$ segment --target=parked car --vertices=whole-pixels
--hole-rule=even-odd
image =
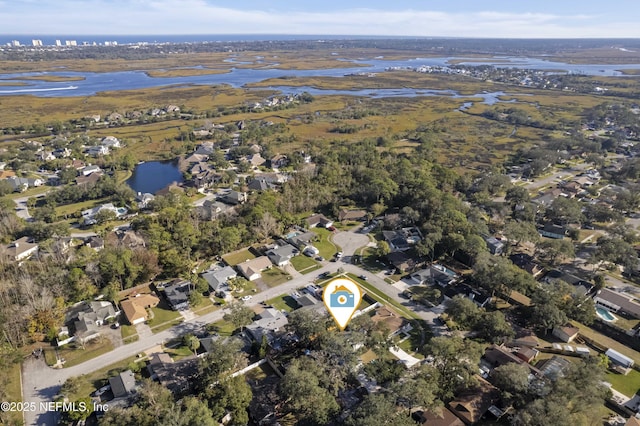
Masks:
[[[324,261],[324,258],[321,256],[319,256],[315,258],[315,260],[320,261]]]
[[[340,251],[336,253],[335,256],[338,260],[339,259],[343,256],[343,252]]]
[[[367,277],[363,274],[361,275],[359,275],[358,278],[359,278],[366,281],[367,279]]]
[[[333,226],[331,226],[327,228],[329,231],[335,232],[336,230],[337,229]]]
[[[252,299],[252,296],[251,295],[248,295],[241,297],[241,300],[244,301],[248,301]]]

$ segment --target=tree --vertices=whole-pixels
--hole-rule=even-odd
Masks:
[[[94,215],[94,219],[98,225],[103,224],[107,222],[112,221],[116,219],[116,213],[111,210],[103,209],[98,212]]]
[[[237,276],[239,277],[235,277],[228,280],[228,284],[229,288],[231,291],[240,292],[247,288],[249,286],[250,282],[246,279],[243,277]]]
[[[533,325],[542,330],[547,334],[549,330],[553,329],[555,327],[563,325],[567,322],[568,319],[566,315],[560,308],[553,304],[541,304],[543,305],[536,304],[533,308],[530,318]]]
[[[383,258],[391,252],[389,245],[386,241],[381,240],[377,242],[377,243],[375,252],[377,257],[381,259]]]
[[[428,345],[424,348],[427,354],[433,356],[433,370],[429,371],[436,377],[437,387],[437,396],[442,400],[449,400],[457,390],[467,387],[473,382],[473,378],[476,373],[478,363],[483,352],[483,346],[478,343],[458,337],[450,337],[439,336],[431,339]]]
[[[567,239],[544,239],[537,244],[536,251],[540,257],[547,260],[552,266],[557,265],[559,261],[575,257],[574,245],[572,241]]]
[[[199,361],[196,385],[196,390],[204,392],[217,382],[223,382],[232,372],[240,369],[247,365],[247,356],[241,351],[242,343],[239,339],[218,340],[213,341],[206,356]]]
[[[203,298],[202,294],[196,290],[192,290],[189,294],[188,299],[189,304],[192,308],[198,305],[202,302]]]
[[[507,191],[505,196],[505,200],[514,210],[517,205],[522,205],[530,201],[530,196],[528,191],[526,188],[519,186],[511,186]]]
[[[278,221],[267,211],[258,221],[253,228],[256,234],[261,241],[264,241],[272,235],[279,234],[280,228],[281,227]]]
[[[408,416],[402,415],[396,404],[395,398],[392,393],[376,393],[372,394],[368,394],[363,400],[351,413],[344,422],[348,426],[359,426],[363,425],[374,426],[414,426],[416,423]]]
[[[549,220],[565,224],[572,223],[579,223],[583,220],[582,207],[579,202],[575,199],[564,197],[557,197],[545,212],[545,214]]]
[[[463,327],[473,327],[481,315],[481,309],[470,299],[461,295],[456,295],[445,303],[446,307],[445,312],[451,316],[455,321]]]
[[[334,396],[326,389],[321,386],[319,376],[321,372],[317,363],[309,358],[297,358],[292,361],[281,383],[280,390],[285,410],[292,412],[302,424],[321,425],[328,424],[330,419],[339,411],[339,406]]]
[[[534,224],[530,222],[513,221],[509,221],[506,225],[504,232],[507,237],[511,240],[515,241],[518,247],[522,242],[537,242],[540,238],[538,231]]]
[[[524,365],[513,363],[507,363],[496,368],[492,371],[491,376],[493,384],[511,396],[526,393],[529,387],[529,376],[530,372],[529,368]]]
[[[302,310],[295,310],[289,316],[289,321],[286,327],[296,335],[304,344],[308,344],[317,336],[326,331],[327,325],[326,316],[322,316],[310,311]]]
[[[189,333],[183,336],[183,344],[191,350],[194,354],[195,355],[197,351],[197,350],[200,346],[200,341],[197,337],[190,333]]]
[[[486,312],[481,315],[474,328],[476,331],[478,336],[492,343],[503,343],[512,339],[515,335],[512,325],[507,321],[503,313],[499,311],[492,312]]]
[[[236,302],[229,305],[226,313],[224,314],[223,319],[228,322],[234,325],[234,327],[239,328],[243,330],[244,326],[251,324],[255,315],[252,309],[246,306],[241,303]]]

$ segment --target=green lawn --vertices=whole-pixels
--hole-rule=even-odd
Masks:
[[[624,375],[613,372],[607,372],[606,374],[605,381],[611,383],[613,388],[618,391],[629,397],[633,397],[640,389],[640,372],[634,369],[632,369],[626,376]]]
[[[96,200],[89,200],[81,202],[70,204],[60,206],[55,208],[56,213],[58,217],[62,217],[66,215],[71,215],[74,213],[89,209],[105,203],[107,202],[107,198],[104,198]]]
[[[366,267],[369,270],[375,273],[379,272],[383,269],[387,267],[379,261],[378,258],[373,247],[366,247],[362,252],[362,262]]]
[[[174,348],[169,348],[165,349],[166,354],[167,353],[176,361],[193,355],[193,352],[187,347],[182,345]]]
[[[254,259],[256,256],[247,249],[245,249],[234,253],[225,255],[222,256],[223,260],[230,266],[234,266],[247,260]]]
[[[293,267],[299,272],[303,274],[309,273],[321,267],[315,260],[309,257],[303,255],[299,255],[294,257],[290,261]]]
[[[121,330],[121,334],[123,341],[123,343],[131,343],[136,341],[139,339],[135,326],[127,325],[121,325],[120,330]]]
[[[279,310],[284,310],[288,312],[295,310],[298,306],[294,299],[288,295],[282,295],[275,298],[266,301],[266,305],[270,305]]]
[[[113,343],[105,338],[98,338],[94,340],[87,342],[84,349],[78,345],[76,349],[68,345],[58,349],[59,356],[65,360],[64,366],[65,368],[74,366],[82,363],[88,360],[109,352],[114,349]]]
[[[398,302],[380,291],[366,281],[362,280],[355,275],[348,272],[347,276],[357,282],[361,287],[365,289],[368,295],[374,299],[382,303],[387,305],[391,305],[396,311],[404,317],[408,319],[420,319],[419,316],[409,309],[403,306]]]
[[[6,401],[13,402],[22,402],[21,376],[21,363],[12,364],[8,369],[5,370],[8,374],[5,379],[7,384],[4,390],[6,397]],[[11,413],[11,415],[13,422],[8,424],[22,424],[23,419],[20,412],[18,411]]]
[[[319,255],[327,259],[332,258],[336,252],[341,250],[334,243],[329,240],[329,238],[332,233],[326,229],[316,227],[311,230],[319,236],[319,240],[312,243],[319,251]]]
[[[153,318],[147,321],[153,332],[156,333],[167,329],[183,321],[182,316],[176,311],[169,309],[165,302],[162,299],[159,305],[150,309],[153,314]]]
[[[198,315],[204,315],[214,311],[219,308],[218,307],[214,305],[212,301],[207,297],[203,297],[202,301],[197,305],[196,305],[191,308],[194,313]]]
[[[27,191],[21,192],[16,192],[3,196],[13,200],[17,198],[30,197],[39,195],[44,193],[52,189],[50,186],[43,185],[43,186],[28,189]]]
[[[640,353],[594,330],[576,321],[571,321],[572,324],[580,329],[580,334],[594,341],[603,348],[611,348],[633,359],[636,364],[640,364]]]
[[[291,276],[281,271],[280,269],[274,267],[262,272],[262,281],[270,288],[277,286],[291,279]]]
[[[220,320],[208,325],[207,327],[210,331],[214,331],[221,336],[231,336],[235,330],[235,326],[229,322],[224,320]]]

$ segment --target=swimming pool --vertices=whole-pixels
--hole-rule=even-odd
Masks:
[[[617,316],[616,318],[612,313],[607,310],[603,308],[598,307],[597,309],[596,307],[596,314],[603,320],[609,322],[613,322],[617,320]]]

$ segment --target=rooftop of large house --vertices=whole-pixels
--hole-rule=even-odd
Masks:
[[[640,317],[640,305],[633,296],[620,293],[610,289],[604,288],[598,292],[598,293],[594,298],[594,300],[597,305],[601,305],[616,312],[620,310],[639,319]]]
[[[165,285],[164,289],[165,295],[169,303],[174,310],[186,309],[188,306],[189,293],[191,292],[192,282],[185,280],[175,280],[168,285]]]
[[[13,260],[20,260],[26,258],[30,256],[38,250],[38,244],[32,242],[31,238],[27,237],[23,237],[7,245],[0,246],[0,254]]]
[[[198,371],[198,360],[194,355],[175,362],[171,359],[169,355],[165,353],[154,353],[151,358],[148,367],[149,372],[153,378],[157,379],[162,385],[176,395],[185,395],[189,390],[192,384],[196,379]]]
[[[468,389],[458,396],[447,405],[448,409],[450,410],[466,424],[469,425],[476,423],[482,418],[492,405],[498,401],[500,397],[500,391],[488,382],[480,377],[476,377],[477,385],[473,388]]]
[[[268,251],[266,254],[273,263],[277,265],[280,265],[288,261],[300,251],[293,246],[289,244],[285,244],[275,248]]]
[[[131,325],[147,319],[147,313],[146,308],[157,306],[160,301],[159,298],[151,294],[140,294],[135,297],[123,300],[120,303],[123,313]]]
[[[309,227],[317,227],[315,226],[325,227],[332,226],[330,225],[334,222],[333,221],[322,214],[315,214],[310,216],[305,219]]]
[[[213,270],[207,271],[201,275],[207,282],[211,290],[216,291],[224,284],[230,279],[237,277],[237,273],[233,268],[229,266],[225,266],[224,268]]]
[[[255,321],[246,328],[248,333],[250,334],[254,340],[260,342],[263,335],[266,336],[269,341],[271,341],[274,333],[283,330],[288,323],[288,318],[284,313],[272,307],[268,307],[259,314],[259,319]]]
[[[248,278],[256,274],[260,273],[264,270],[269,268],[273,265],[270,260],[267,256],[261,256],[256,258],[246,261],[237,265],[236,266],[241,274]]]

